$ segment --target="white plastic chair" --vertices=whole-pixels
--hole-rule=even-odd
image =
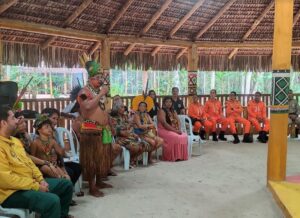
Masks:
[[[127,170],[125,171],[129,170],[130,162],[130,154],[129,150],[128,150],[123,146],[121,146],[122,150],[122,154],[121,154],[123,158],[124,166],[124,170]],[[112,139],[112,143],[115,143],[115,139],[114,136]],[[120,159],[121,161],[121,158]]]
[[[186,133],[188,136],[188,140],[189,154],[190,158],[192,155],[192,151],[193,143],[196,142],[197,142],[200,148],[200,152],[201,150],[201,143],[204,143],[198,135],[194,135],[192,130],[193,130],[192,122],[190,118],[186,115],[178,115],[179,119],[180,119],[181,127],[181,131]],[[186,123],[188,124],[188,128],[187,129]]]
[[[69,141],[71,150],[71,154],[72,154],[71,158],[64,158],[64,161],[67,162],[72,162],[79,163],[79,154],[80,144],[78,139],[74,131],[73,130],[69,131],[66,128],[58,127],[56,129],[56,139],[58,140],[58,144],[63,148],[65,147],[64,140],[65,133]],[[77,193],[81,191],[82,183],[82,175],[80,175],[80,176],[74,187],[75,192]],[[77,149],[75,149],[74,140],[75,137],[75,141],[76,139]],[[74,136],[74,138],[73,139],[73,134]]]
[[[8,208],[4,208],[0,206],[0,218],[2,214],[3,215],[15,215],[21,218],[30,218],[31,216],[29,212],[29,210],[25,209]]]

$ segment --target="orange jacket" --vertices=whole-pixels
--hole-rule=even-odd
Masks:
[[[218,117],[223,115],[222,110],[222,105],[220,101],[216,99],[212,100],[213,99],[209,99],[208,102],[207,100],[204,106],[204,110],[207,115],[213,117]]]
[[[264,102],[260,101],[258,103],[254,100],[250,100],[248,103],[247,109],[248,113],[248,118],[267,118],[266,115],[266,106]]]
[[[228,102],[227,100],[225,104],[226,106],[226,117],[241,117],[241,115],[243,111],[243,107],[242,107],[240,102],[237,100],[228,100]]]
[[[188,115],[193,118],[198,119],[200,119],[207,118],[207,117],[204,111],[204,107],[200,104],[202,103],[191,103],[188,108]]]

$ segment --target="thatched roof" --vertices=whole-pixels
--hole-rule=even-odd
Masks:
[[[105,38],[109,38],[111,42],[111,65],[122,67],[129,65],[140,67],[164,70],[177,68],[178,64],[185,68],[187,64],[187,48],[193,43],[197,43],[199,55],[199,69],[204,70],[270,70],[272,50],[274,7],[274,2],[270,0],[67,0],[4,0],[0,6],[0,32],[4,45],[3,64],[19,64],[33,66],[37,66],[43,61],[47,66],[58,67],[65,66],[72,67],[78,64],[78,54],[91,51],[98,42]],[[299,20],[300,0],[295,0],[294,11],[295,22],[293,32],[293,65],[295,70],[299,70],[300,38]],[[128,55],[123,55],[131,44],[132,50],[128,50]],[[101,51],[101,46],[96,47],[96,52]]]

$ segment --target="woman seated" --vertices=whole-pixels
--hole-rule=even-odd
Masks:
[[[148,94],[153,100],[154,105],[149,112],[150,117],[153,118],[155,116],[157,116],[158,111],[160,108],[159,102],[158,104],[156,97],[156,94],[154,90],[150,90],[148,93]]]
[[[156,133],[156,129],[154,124],[151,118],[147,112],[147,103],[143,102],[140,102],[138,106],[138,111],[135,113],[133,121],[134,121],[134,133],[138,135],[142,139],[149,143],[151,147],[151,149],[148,154],[148,160],[151,165],[152,161],[152,152],[158,149],[163,143],[163,139],[157,136]]]
[[[66,170],[61,162],[59,157],[65,157],[65,150],[59,146],[56,142],[53,137],[53,130],[51,126],[51,122],[46,115],[40,115],[36,120],[34,124],[34,128],[36,129],[36,134],[38,135],[33,142],[30,149],[32,155],[38,158],[51,163],[55,167],[45,170],[41,170],[43,174],[47,177],[61,178],[65,178],[71,180]]]
[[[171,97],[165,97],[163,100],[163,107],[159,110],[158,115],[158,135],[164,140],[163,151],[163,160],[169,161],[186,160],[188,159],[188,137],[186,133],[182,133],[180,129],[180,121],[176,113],[173,108],[173,103]]]
[[[131,157],[131,165],[135,167],[135,164],[137,157],[145,151],[147,151],[151,150],[151,149],[150,145],[146,142],[141,140],[138,135],[133,132],[133,129],[131,125],[128,121],[128,117],[125,113],[125,108],[123,104],[121,103],[115,103],[112,108],[111,118],[112,116],[111,123],[114,130],[115,128],[115,133],[113,132],[116,138],[116,143],[122,146],[123,146],[130,151]]]

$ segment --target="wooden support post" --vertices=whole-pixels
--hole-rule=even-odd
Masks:
[[[197,77],[198,63],[199,57],[197,52],[197,48],[196,44],[193,44],[192,46],[188,48],[188,95],[193,96],[191,95],[197,94]]]
[[[109,90],[110,88],[110,53],[110,41],[106,39],[102,41],[101,53],[100,54],[101,66],[101,70],[103,73],[103,82],[109,86]]]
[[[273,181],[281,181],[285,180],[286,174],[287,141],[288,111],[288,93],[290,81],[291,52],[292,40],[293,10],[294,0],[275,0],[274,32],[272,66],[273,71],[272,92],[271,120],[270,127],[270,133],[268,149],[267,179]]]

